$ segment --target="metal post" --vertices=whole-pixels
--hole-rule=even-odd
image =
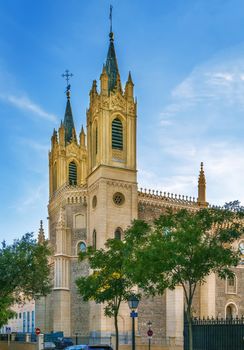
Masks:
[[[78,333],[77,332],[75,333],[76,339],[76,345],[78,345]]]
[[[151,350],[151,337],[148,337],[148,349]]]
[[[135,350],[135,317],[132,316],[132,350]]]

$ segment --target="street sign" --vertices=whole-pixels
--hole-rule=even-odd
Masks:
[[[11,332],[11,327],[6,327],[6,333],[10,334]]]
[[[40,328],[36,328],[35,331],[36,335],[39,335],[41,332]]]
[[[133,310],[130,314],[130,318],[131,317],[133,318],[138,317],[138,313],[134,311]]]
[[[150,328],[147,332],[148,337],[152,337],[153,336],[153,332]]]

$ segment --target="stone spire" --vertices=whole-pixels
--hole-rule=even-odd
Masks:
[[[129,72],[128,77],[125,88],[125,95],[129,100],[133,100],[133,99],[134,91],[133,93],[134,84],[132,80],[131,73],[132,72]]]
[[[45,241],[45,235],[43,227],[43,222],[44,221],[40,220],[40,226],[38,236],[38,242],[39,244],[43,244]]]
[[[199,206],[206,207],[208,206],[208,203],[206,201],[206,180],[203,168],[203,162],[201,162],[200,171],[198,181],[198,199],[197,201]]]
[[[71,105],[70,100],[70,85],[68,85],[67,88],[66,92],[67,100],[66,107],[63,124],[65,129],[65,142],[66,144],[70,142],[71,142],[72,138],[74,138],[75,128],[73,118]],[[75,138],[76,140],[76,136],[75,134]]]
[[[84,131],[83,124],[81,129],[80,136],[80,145],[81,147],[85,147],[85,138],[86,136]]]
[[[105,68],[106,66],[106,70],[108,77],[108,90],[109,92],[113,90],[115,88],[119,73],[116,55],[114,45],[114,35],[112,31],[112,10],[110,7],[110,21],[111,19],[110,31],[109,35],[110,41]]]
[[[102,95],[107,96],[108,94],[108,77],[106,69],[106,67],[104,64],[103,67],[102,73],[100,77],[100,90]]]

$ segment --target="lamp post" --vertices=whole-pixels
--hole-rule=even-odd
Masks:
[[[76,338],[75,342],[76,340],[76,345],[78,345],[78,332],[75,332],[75,340]]]
[[[135,294],[132,294],[128,299],[128,303],[129,307],[131,310],[130,316],[132,319],[132,350],[135,350],[135,319],[138,315],[136,311],[135,311],[137,308],[139,304],[139,300]]]
[[[153,333],[152,328],[151,330],[152,322],[150,321],[147,323],[148,327],[148,333],[147,331],[148,337],[148,350],[151,350],[151,340]]]

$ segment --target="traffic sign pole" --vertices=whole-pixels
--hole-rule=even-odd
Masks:
[[[38,335],[42,332],[41,331],[40,328],[36,328],[35,330],[35,334]]]

